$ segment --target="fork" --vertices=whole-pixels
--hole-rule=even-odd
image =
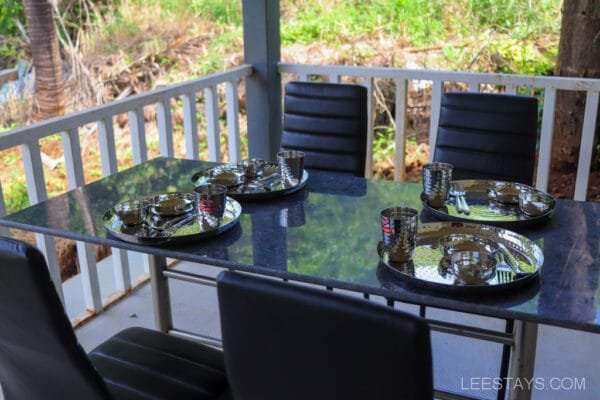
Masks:
[[[514,256],[506,246],[502,243],[498,242],[499,249],[498,256],[500,261],[508,265],[511,271],[515,278],[524,277],[532,273],[525,271],[520,268],[518,260]]]
[[[504,284],[513,282],[515,279],[515,275],[512,271],[502,270],[497,270],[497,279],[499,284]]]
[[[496,268],[498,283],[501,284],[509,283],[514,281],[517,276],[510,262],[506,261],[505,258],[504,251],[500,251],[497,256],[498,258],[498,265],[503,264],[508,265],[510,269],[508,270],[505,268]]]

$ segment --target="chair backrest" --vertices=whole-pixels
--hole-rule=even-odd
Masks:
[[[288,150],[299,150],[305,152],[305,168],[342,173],[363,177],[365,172],[367,133],[367,89],[361,85],[306,82],[289,82],[285,88],[283,128],[281,148]]]
[[[273,280],[223,271],[217,281],[226,370],[235,400],[259,399],[264,400],[323,400],[327,399],[362,400],[366,399],[391,400],[432,399],[432,368],[429,327],[424,320],[365,300]]]
[[[532,185],[534,171],[538,120],[537,99],[533,97],[512,95],[479,93],[454,92],[444,94],[442,99],[437,138],[433,160],[453,164],[453,179],[489,179],[511,181]]]
[[[36,249],[24,243],[12,239],[0,238],[0,380],[5,399],[110,399],[108,391],[102,379],[93,367],[82,348],[80,347],[51,280],[43,255]]]

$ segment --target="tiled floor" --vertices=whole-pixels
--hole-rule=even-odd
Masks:
[[[597,361],[600,357],[600,336],[540,325],[535,373],[535,387],[545,389],[535,391],[533,398],[537,400],[553,399],[594,400],[599,399],[600,387],[600,371],[597,367]],[[435,383],[437,387],[487,399],[495,398],[495,391],[480,389],[489,383],[486,379],[494,377],[498,369],[501,346],[480,341],[443,334],[434,333],[432,337],[435,372]],[[121,329],[131,326],[154,327],[150,286],[144,285],[127,298],[77,330],[78,338],[87,351]],[[216,289],[172,280],[170,282],[174,322],[177,328],[219,337],[220,333],[219,318],[217,310]],[[504,328],[501,321],[438,310],[428,309],[428,317],[497,329]],[[195,269],[201,268],[210,273],[217,274],[217,269],[181,262],[176,268]],[[573,386],[576,378],[585,378],[585,388],[581,390],[554,390]],[[401,308],[410,312],[416,312],[416,306],[402,306]]]

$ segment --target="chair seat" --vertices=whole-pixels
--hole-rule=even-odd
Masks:
[[[222,352],[218,350],[152,330],[141,328],[129,328],[118,333],[97,347],[89,354],[89,358],[106,383],[111,394],[116,399],[132,400],[137,399],[218,399],[223,400],[230,399]]]

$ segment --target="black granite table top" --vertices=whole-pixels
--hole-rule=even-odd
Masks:
[[[559,200],[555,214],[550,221],[544,224],[516,231],[535,241],[543,250],[545,260],[538,283],[509,293],[489,295],[452,295],[415,288],[399,281],[379,265],[376,247],[381,237],[379,215],[381,209],[395,205],[403,205],[421,209],[419,185],[342,176],[311,171],[307,186],[302,191],[283,198],[261,202],[242,202],[243,213],[237,226],[227,233],[208,240],[154,247],[130,244],[111,237],[102,225],[102,216],[108,208],[123,200],[174,191],[192,191],[190,177],[196,172],[213,164],[199,161],[157,158],[2,218],[1,225],[184,260],[199,262],[384,296],[395,300],[502,318],[520,319],[600,333],[600,203]]]

